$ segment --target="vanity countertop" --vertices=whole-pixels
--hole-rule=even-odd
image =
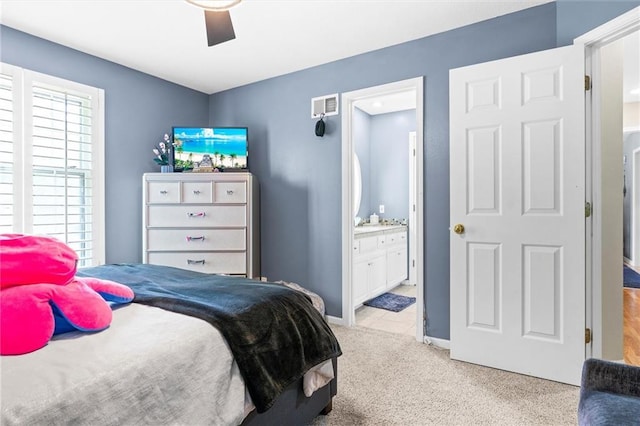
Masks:
[[[364,226],[359,226],[354,229],[355,238],[359,238],[401,231],[407,230],[407,225],[362,225]]]

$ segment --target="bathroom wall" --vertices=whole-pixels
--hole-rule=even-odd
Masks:
[[[415,110],[411,110],[381,114],[371,115],[355,107],[352,132],[355,152],[358,156],[362,172],[362,199],[357,216],[367,219],[374,212],[382,219],[408,219],[409,189],[409,132],[416,130],[416,123]],[[385,205],[385,213],[379,213],[379,204]]]
[[[640,129],[640,102],[630,102],[624,104],[623,109],[623,129]]]
[[[375,212],[382,218],[408,219],[409,209],[409,132],[416,131],[416,114],[414,109],[404,111],[374,115],[371,118],[370,173],[370,203],[371,213]],[[379,213],[378,208],[382,203],[385,207],[385,213]]]
[[[640,130],[634,132],[625,134],[623,145],[623,154],[626,159],[623,166],[626,192],[623,201],[623,256],[630,260],[632,255],[631,250],[631,198],[634,186],[633,177],[633,152],[640,148]],[[640,215],[640,212],[635,213]]]

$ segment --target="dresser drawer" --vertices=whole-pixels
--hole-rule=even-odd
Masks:
[[[205,273],[246,274],[246,255],[244,252],[232,253],[197,253],[175,252],[153,252],[148,254],[148,263],[175,267]]]
[[[207,204],[211,203],[213,199],[212,194],[212,182],[183,182],[183,192],[182,203],[198,203]]]
[[[246,250],[246,234],[245,229],[150,229],[148,232],[148,242],[147,246],[149,250],[158,251],[200,251],[223,250]]]
[[[169,182],[156,181],[152,182],[147,182],[147,202],[151,204],[161,204],[163,203],[176,204],[180,203],[180,182]]]
[[[246,203],[247,198],[246,189],[246,182],[215,182],[214,200],[215,203]]]
[[[148,227],[178,227],[183,228],[187,227],[191,228],[214,227],[242,227],[246,226],[246,211],[245,206],[217,206],[213,205],[205,206],[159,206],[148,206]]]

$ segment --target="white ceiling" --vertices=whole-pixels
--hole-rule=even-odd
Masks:
[[[209,94],[415,39],[552,1],[496,0],[246,0],[230,11],[237,39],[212,47],[207,46],[203,11],[181,0],[0,0],[0,23],[8,26],[161,78]]]
[[[354,105],[365,112],[370,115],[375,115],[412,109],[416,109],[416,95],[415,90],[410,90],[391,94],[383,95],[367,99],[360,100],[355,102]]]

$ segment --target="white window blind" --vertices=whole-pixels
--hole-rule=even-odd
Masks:
[[[13,90],[13,75],[8,75],[0,74],[0,233],[13,232],[14,200],[14,190],[13,192],[14,181],[13,177],[14,171],[13,117],[14,113]]]
[[[25,70],[18,70],[23,75],[20,90],[14,83],[12,91],[13,101],[7,101],[8,106],[13,104],[12,128],[21,127],[24,138],[17,137],[15,132],[9,133],[6,151],[0,144],[0,165],[4,171],[4,155],[7,159],[7,175],[13,177],[13,184],[4,189],[4,174],[0,175],[0,223],[3,232],[12,232],[49,235],[62,240],[75,250],[79,257],[79,266],[89,266],[104,263],[104,177],[103,92],[99,89]],[[21,114],[16,114],[16,99],[22,100]],[[3,73],[3,83],[9,76]]]

